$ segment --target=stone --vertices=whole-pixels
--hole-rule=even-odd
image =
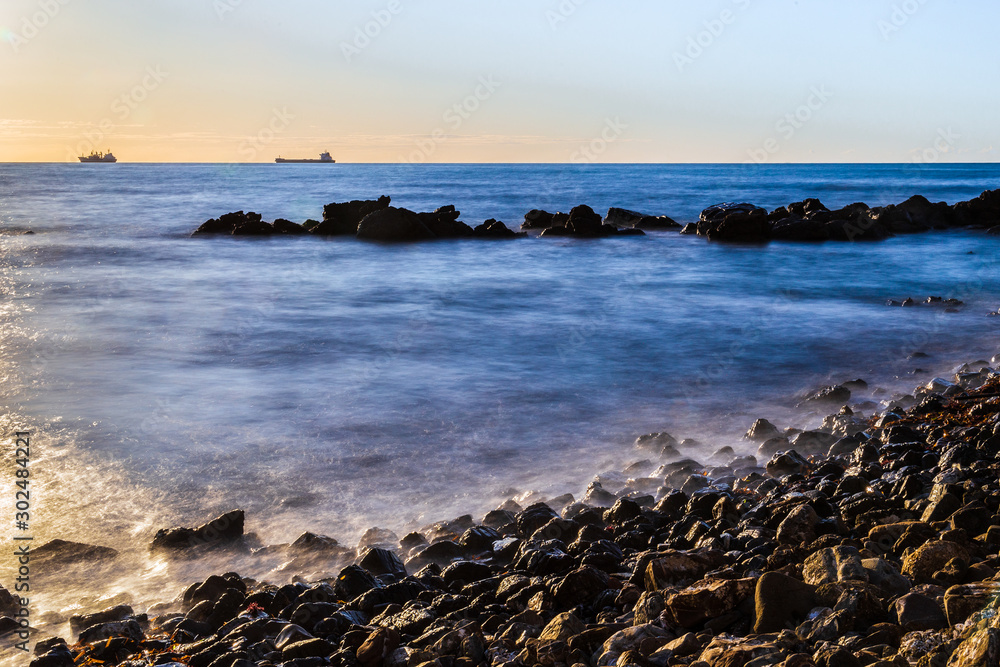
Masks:
[[[592,567],[581,567],[567,574],[553,586],[552,591],[557,603],[565,608],[572,608],[578,605],[588,603],[609,586],[607,573]]]
[[[684,552],[671,550],[649,561],[645,570],[644,584],[647,591],[655,591],[674,586],[689,584],[700,579],[708,572],[718,567],[724,562],[725,558],[721,552]]]
[[[837,546],[818,550],[806,558],[803,567],[803,577],[806,583],[816,586],[828,583],[842,581],[867,581],[867,574],[862,564],[859,552],[855,547]]]
[[[693,628],[708,620],[717,618],[736,609],[742,602],[754,593],[756,582],[752,577],[744,579],[720,580],[704,580],[671,595],[665,599],[666,610],[675,624],[685,628]]]
[[[842,406],[851,400],[851,391],[842,385],[836,385],[823,388],[805,399],[804,404],[820,404],[834,406]]]
[[[809,504],[801,504],[791,511],[785,519],[778,526],[776,538],[779,544],[790,545],[806,545],[812,543],[816,538],[816,527],[821,518]]]
[[[404,565],[396,554],[386,549],[374,547],[366,550],[358,559],[357,564],[375,576],[384,575],[388,574],[397,577],[405,577],[407,573]]]
[[[254,212],[244,213],[242,210],[225,214],[216,219],[211,219],[205,222],[194,231],[192,236],[223,234],[243,236],[265,236],[273,234],[275,230],[272,226],[261,220],[260,214]]]
[[[479,238],[494,239],[512,239],[525,237],[527,233],[517,233],[510,229],[502,222],[492,219],[488,219],[482,224],[477,226],[473,229],[474,235]]]
[[[285,661],[295,660],[303,658],[320,657],[327,657],[333,654],[336,649],[336,647],[325,640],[320,638],[307,639],[287,645],[281,652],[281,658]]]
[[[772,423],[765,419],[757,419],[751,426],[744,436],[744,439],[754,442],[765,442],[770,439],[780,437],[781,433]]]
[[[275,220],[272,224],[275,234],[296,235],[294,236],[305,235],[309,233],[302,225],[285,219],[280,218]]]
[[[954,651],[948,661],[947,667],[1000,667],[1000,630],[993,628],[985,628],[976,632],[971,636],[963,641]]]
[[[464,223],[458,220],[460,213],[453,205],[448,205],[429,213],[418,213],[417,217],[431,232],[437,238],[443,239],[450,238],[466,238],[475,236],[474,230]]]
[[[390,206],[370,213],[361,220],[358,226],[356,237],[365,240],[388,242],[403,242],[435,239],[435,235],[413,211]]]
[[[389,196],[383,196],[376,200],[358,200],[342,203],[332,203],[324,206],[322,222],[310,228],[311,233],[320,236],[356,235],[361,221],[369,214],[388,208],[391,201]]]
[[[942,610],[934,600],[918,593],[909,593],[896,599],[892,606],[898,624],[905,630],[909,632],[914,631],[937,630],[948,627],[948,620]]]
[[[97,564],[113,560],[118,557],[119,552],[113,548],[79,543],[59,539],[55,539],[31,550],[32,563],[41,567],[65,567],[82,563]]]
[[[903,560],[902,573],[915,583],[924,584],[934,582],[933,574],[943,568],[954,558],[962,559],[966,564],[970,561],[967,551],[959,545],[952,542],[939,540],[925,543],[906,556]]]
[[[133,607],[127,605],[117,605],[92,614],[88,614],[72,615],[69,620],[71,632],[78,633],[91,626],[123,621],[128,618],[134,615]]]
[[[788,450],[790,451],[777,453],[769,460],[765,466],[766,473],[775,479],[789,475],[803,473],[809,469],[809,463],[799,453],[794,450]]]
[[[819,602],[815,587],[779,572],[767,572],[758,579],[755,591],[755,600],[756,620],[753,632],[760,634],[780,631],[786,629],[794,629]]]
[[[176,552],[196,548],[210,548],[232,545],[241,541],[243,537],[245,516],[243,510],[233,510],[197,528],[175,528],[158,530],[154,537],[150,547],[151,551],[171,551]]]
[[[396,650],[400,643],[400,634],[392,628],[376,628],[357,649],[356,656],[359,662],[367,667],[381,666],[384,660]]]
[[[893,565],[880,558],[862,559],[862,565],[866,570],[869,582],[891,595],[901,595],[907,593],[911,588],[910,580],[897,571]]]
[[[544,641],[567,641],[571,638],[583,632],[587,629],[586,625],[573,614],[569,612],[563,612],[555,616],[544,628],[538,638]]]
[[[965,622],[971,615],[984,609],[991,603],[1000,598],[1000,582],[992,581],[980,582],[953,586],[947,589],[944,598],[944,607],[949,625],[955,625]]]

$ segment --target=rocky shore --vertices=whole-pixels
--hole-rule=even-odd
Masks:
[[[235,510],[199,527],[159,530],[148,549],[171,560],[214,559],[243,564],[248,557],[280,556],[286,583],[257,580],[224,569],[167,600],[150,600],[148,605],[122,604],[68,618],[71,636],[42,639],[34,648],[33,667],[84,665],[255,667],[469,667],[572,666],[811,667],[979,667],[1000,665],[1000,374],[992,369],[999,358],[963,365],[951,379],[938,378],[881,406],[851,400],[869,388],[860,379],[803,396],[803,406],[829,414],[818,429],[802,431],[757,419],[745,435],[750,456],[723,447],[701,463],[691,457],[695,443],[663,432],[639,436],[635,446],[644,458],[624,469],[619,484],[595,480],[580,502],[569,496],[511,501],[481,517],[464,516],[400,537],[387,530],[371,529],[354,549],[329,537],[306,533],[291,544],[260,546],[244,530],[244,512]],[[50,563],[114,559],[113,550],[63,542],[38,549]],[[0,590],[0,616],[13,611],[11,594]],[[0,626],[7,633],[17,624],[5,617]]]
[[[473,228],[458,219],[461,213],[450,205],[425,214],[390,206],[390,197],[325,205],[322,221],[310,220],[300,224],[280,218],[269,224],[256,213],[233,212],[205,222],[192,234],[196,236],[216,235],[251,236],[311,235],[323,237],[352,236],[362,240],[395,242],[463,238],[513,239],[537,232],[540,237],[598,238],[627,235],[645,235],[645,230],[668,231],[699,235],[714,241],[747,242],[759,243],[774,240],[824,242],[831,241],[882,240],[896,235],[955,228],[987,229],[992,233],[1000,233],[1000,190],[984,191],[978,198],[953,204],[931,202],[918,194],[897,205],[874,207],[859,202],[831,211],[816,198],[793,203],[771,211],[749,203],[723,203],[706,208],[697,221],[682,225],[665,215],[649,215],[612,206],[603,218],[587,205],[576,206],[569,213],[529,210],[518,234],[493,218]]]

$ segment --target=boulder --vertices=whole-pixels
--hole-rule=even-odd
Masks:
[[[799,454],[794,450],[790,450],[786,452],[780,452],[776,454],[765,465],[766,473],[772,477],[779,478],[788,475],[803,473],[809,469],[809,463]]]
[[[993,628],[985,628],[979,630],[966,639],[957,647],[948,660],[947,667],[1000,667],[1000,630]]]
[[[476,234],[473,229],[464,223],[458,220],[460,213],[453,205],[448,205],[430,213],[418,213],[417,217],[431,232],[437,238],[443,239],[450,238],[467,238],[472,237]]]
[[[604,224],[616,227],[655,230],[680,229],[681,225],[667,216],[652,216],[625,209],[611,207],[604,219]]]
[[[599,236],[604,235],[604,225],[601,217],[588,206],[584,205],[580,205],[573,208],[565,225],[566,229],[578,236]]]
[[[770,224],[767,219],[767,211],[751,204],[741,203],[737,204],[727,203],[710,207],[702,212],[696,233],[716,241],[749,242],[767,241],[770,237]]]
[[[967,564],[969,560],[968,552],[961,546],[949,541],[936,540],[921,545],[903,559],[902,573],[911,579],[914,583],[923,584],[934,582],[933,576],[935,572],[942,569],[953,559],[960,559]]]
[[[358,239],[387,242],[399,242],[435,239],[435,235],[421,220],[417,214],[406,209],[389,207],[371,212],[360,221],[356,235]]]
[[[773,438],[779,437],[782,435],[772,423],[765,419],[757,419],[751,426],[743,438],[752,442],[764,442]]]
[[[524,237],[527,233],[517,233],[513,231],[501,222],[494,219],[489,219],[482,224],[474,228],[474,235],[479,238],[498,239],[510,239]]]
[[[868,578],[857,549],[853,547],[837,546],[818,550],[806,558],[803,567],[803,577],[806,582],[814,586],[841,581],[857,581],[866,582]]]
[[[538,639],[545,641],[567,641],[571,638],[581,633],[587,629],[586,625],[573,614],[569,612],[565,612],[557,615],[545,626]]]
[[[553,214],[543,210],[533,209],[526,214],[524,221],[521,226],[521,230],[536,229],[546,229],[550,227],[564,225],[567,215],[563,213],[559,213]]]
[[[906,632],[933,630],[939,630],[948,626],[948,620],[942,610],[934,600],[924,595],[917,593],[909,593],[896,599],[893,605],[896,621]]]
[[[723,553],[716,551],[688,552],[670,550],[649,561],[646,567],[644,580],[646,591],[657,591],[671,586],[686,585],[698,580],[708,572],[715,569],[727,561]]]
[[[985,609],[991,602],[1000,599],[1000,582],[992,581],[984,581],[975,583],[953,586],[947,589],[944,598],[944,607],[949,625],[955,625],[965,622],[971,615]]]
[[[296,235],[306,235],[309,233],[303,225],[284,219],[280,218],[275,220],[272,224],[275,234]]]
[[[779,572],[767,572],[758,579],[755,592],[756,619],[754,632],[759,634],[763,633],[778,632],[784,629],[794,629],[819,602],[815,587]]]
[[[192,235],[194,236],[224,234],[243,236],[266,236],[274,234],[275,230],[273,226],[261,220],[261,215],[254,212],[245,213],[241,211],[224,214],[217,219],[211,219],[202,224]]]
[[[160,551],[177,552],[199,548],[211,548],[223,546],[232,546],[243,542],[245,514],[243,510],[234,510],[216,518],[197,528],[182,528],[160,529],[155,535],[150,546],[151,551]]]
[[[64,567],[80,563],[88,563],[92,564],[110,561],[118,557],[119,552],[113,548],[72,542],[59,539],[54,539],[31,551],[31,558],[33,563],[41,567]]]
[[[795,546],[800,545],[804,546],[813,542],[816,538],[816,527],[821,518],[809,504],[801,504],[790,512],[778,526],[776,538],[779,544]]]
[[[311,233],[320,236],[356,235],[361,221],[369,214],[388,208],[391,200],[389,196],[382,196],[377,200],[358,200],[342,203],[332,203],[324,206],[323,221],[309,229]]]
[[[983,192],[980,196],[972,200],[957,203],[952,207],[955,225],[989,228],[997,225],[1000,221],[1000,189]]]

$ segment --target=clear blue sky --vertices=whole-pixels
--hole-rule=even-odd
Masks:
[[[341,161],[471,161],[742,162],[907,161],[918,157],[946,161],[995,161],[1000,144],[998,66],[1000,6],[995,0],[726,0],[687,2],[672,0],[364,0],[3,0],[0,14],[0,160],[68,160],[81,150],[109,148],[132,161],[267,161],[278,155],[310,156],[328,149]]]

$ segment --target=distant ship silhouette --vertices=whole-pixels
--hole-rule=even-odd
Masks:
[[[87,163],[113,163],[117,162],[116,157],[109,150],[107,153],[103,153],[94,151],[88,156],[81,156],[78,158],[80,162]]]
[[[336,163],[329,152],[322,152],[319,159],[287,159],[280,157],[276,158],[275,162],[280,164],[291,163],[295,163],[332,164]]]

